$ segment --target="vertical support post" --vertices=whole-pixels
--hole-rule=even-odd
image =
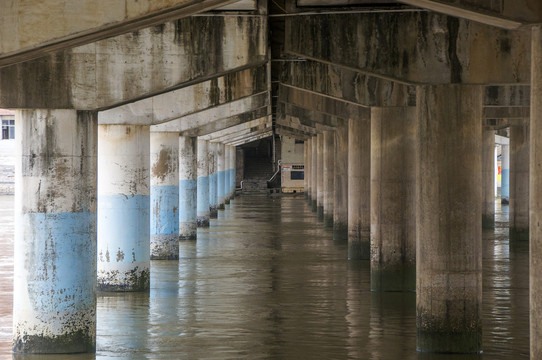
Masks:
[[[324,134],[320,132],[317,136],[317,198],[317,216],[318,220],[323,221],[324,219],[324,165]]]
[[[371,291],[415,291],[416,283],[416,233],[415,198],[416,120],[416,107],[390,107],[382,108],[372,107],[371,112],[371,183],[370,187],[371,235]]]
[[[181,240],[196,240],[197,234],[197,138],[193,137],[181,136],[179,138],[179,236]]]
[[[217,180],[217,206],[218,210],[225,210],[225,192],[224,194],[225,188],[225,148],[224,144],[218,143],[217,146],[218,171]]]
[[[324,131],[324,155],[323,186],[323,198],[324,220],[324,226],[333,227],[334,199],[334,174],[335,166],[334,162],[335,152],[335,131]]]
[[[235,177],[236,179],[236,156],[237,152],[235,146],[230,146],[230,198],[232,201],[235,197],[236,183]]]
[[[348,148],[348,220],[348,258],[352,260],[368,260],[370,257],[370,165],[371,161],[370,156],[370,110],[368,110],[358,119],[349,119]]]
[[[495,171],[494,167],[495,147],[495,131],[490,127],[484,127],[482,131],[482,179],[483,183],[482,216],[482,227],[485,229],[493,229],[495,226],[495,204],[494,185]]]
[[[97,113],[84,111],[41,109],[37,110],[20,110],[16,112],[17,150],[15,208],[14,276],[13,303],[13,352],[18,353],[69,353],[94,352],[96,342],[96,227]]]
[[[511,240],[527,241],[529,238],[529,180],[530,173],[529,168],[529,125],[528,121],[516,121],[510,128],[510,192],[509,219],[510,223],[509,230]]]
[[[210,215],[209,188],[209,174],[208,151],[208,141],[198,139],[197,142],[197,227],[209,227]]]
[[[510,184],[510,146],[505,144],[501,145],[501,155],[502,153],[501,160],[501,204],[509,204]]]
[[[224,181],[223,185],[224,199],[224,204],[227,205],[230,203],[230,198],[231,194],[230,189],[230,159],[231,153],[229,149],[230,147],[227,145],[223,145],[224,147]]]
[[[311,171],[311,154],[312,150],[311,139],[311,138],[305,140],[304,145],[304,195],[309,205],[311,204],[311,175],[310,177]]]
[[[334,175],[334,200],[333,223],[333,239],[336,241],[348,241],[348,153],[348,122],[343,122],[335,131],[335,153],[334,164],[335,168]]]
[[[139,125],[99,125],[98,130],[99,143],[98,152],[98,289],[102,291],[148,291],[150,280],[150,141],[149,126]]]
[[[218,177],[217,170],[218,166],[217,153],[217,143],[208,142],[208,151],[209,173],[209,213],[210,219],[216,219],[218,214],[217,205],[217,185]]]
[[[311,175],[310,173],[311,179],[311,207],[313,212],[317,212],[317,198],[318,180],[317,182],[318,174],[318,163],[317,136],[313,136],[311,140]]]
[[[482,194],[482,153],[481,144],[482,92],[480,86],[456,84],[417,86],[417,126],[416,203],[417,207],[416,240],[417,284],[416,288],[417,310],[417,349],[423,352],[459,353],[480,353],[482,344],[482,240],[481,214]]]
[[[178,259],[179,239],[179,222],[178,207],[179,195],[178,150],[179,144],[177,132],[151,132],[150,136],[151,178],[150,200],[151,206],[151,225],[150,232],[151,236],[150,245],[151,246],[150,255],[151,260]]]

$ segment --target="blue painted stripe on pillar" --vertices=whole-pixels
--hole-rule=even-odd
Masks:
[[[216,207],[217,203],[217,174],[211,174],[209,177],[209,202],[210,206],[215,205]]]
[[[509,197],[509,175],[510,171],[511,170],[502,168],[501,171],[501,197]]]
[[[74,311],[87,308],[94,307],[96,280],[96,213],[80,212],[78,213],[29,213],[22,216],[24,227],[24,238],[33,241],[31,252],[26,259],[32,259],[27,265],[28,290],[31,294],[32,308],[39,312]]]
[[[198,216],[203,216],[210,213],[209,212],[209,177],[199,177],[197,180],[197,212]]]
[[[106,244],[107,248],[110,253],[109,256],[113,256],[116,262],[132,263],[133,262],[145,262],[150,260],[150,195],[98,195],[98,232],[100,235],[100,243]],[[116,254],[119,249],[123,252],[123,254]],[[105,246],[101,245],[102,250]],[[130,253],[124,253],[130,250]]]
[[[179,222],[196,222],[197,208],[197,180],[179,180]]]
[[[158,186],[152,186],[150,191],[151,213],[151,220],[150,235],[161,235],[178,234],[179,228],[179,218],[178,214],[179,200],[179,187],[174,185],[162,185]]]
[[[220,205],[224,203],[224,193],[225,185],[224,187],[225,177],[225,173],[224,171],[220,171],[218,172],[217,191],[217,201]]]

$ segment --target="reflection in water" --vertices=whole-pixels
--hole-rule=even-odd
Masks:
[[[236,198],[207,229],[198,229],[198,241],[180,242],[180,261],[151,261],[151,289],[149,293],[101,294],[98,298],[97,354],[39,356],[35,355],[17,356],[13,358],[28,360],[74,359],[79,360],[102,359],[397,359],[405,360],[528,359],[529,342],[528,307],[528,248],[526,243],[508,243],[507,207],[497,207],[497,230],[484,233],[483,265],[484,269],[484,355],[467,356],[420,354],[415,351],[415,293],[370,293],[368,261],[346,261],[347,245],[333,242],[331,230],[323,227],[302,197],[279,197],[254,196]],[[0,358],[11,358],[11,305],[13,230],[12,197],[0,197],[1,247],[6,250],[0,254]]]

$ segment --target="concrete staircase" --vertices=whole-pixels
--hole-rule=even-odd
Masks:
[[[246,157],[245,162],[244,178],[242,186],[242,192],[267,192],[267,181],[273,176],[273,172],[272,165],[268,157]]]

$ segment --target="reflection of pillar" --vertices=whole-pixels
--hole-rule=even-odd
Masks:
[[[495,173],[494,169],[495,145],[495,131],[489,127],[482,129],[482,179],[483,183],[482,202],[482,227],[489,229],[494,228],[495,224],[495,204],[494,185]]]
[[[178,155],[179,141],[179,137],[178,132],[151,132],[150,137],[151,159],[151,188],[150,192],[151,212],[151,259],[178,259],[179,223],[178,209],[179,193]]]
[[[532,26],[531,65],[530,142],[530,165],[531,173],[529,194],[530,204],[530,247],[529,251],[530,267],[530,359],[542,359],[542,309],[540,305],[542,301],[542,259],[542,229],[540,225],[542,221],[542,173],[539,168],[542,161],[542,30],[541,25]]]
[[[417,279],[416,283],[417,309],[417,349],[423,352],[461,353],[477,353],[481,351],[482,335],[481,309],[482,305],[482,229],[480,224],[482,197],[481,141],[482,95],[481,87],[453,84],[449,85],[417,86],[417,159],[416,170],[417,180],[416,203],[417,207],[416,238]]]
[[[324,165],[324,133],[317,134],[317,219],[323,221],[324,219]]]
[[[310,172],[311,180],[311,203],[312,211],[317,212],[317,196],[318,180],[317,182],[318,174],[318,158],[317,151],[318,153],[317,146],[318,142],[317,140],[317,136],[313,136],[311,140],[311,174]]]
[[[102,291],[140,291],[149,289],[150,247],[150,173],[149,169],[150,159],[150,139],[149,126],[133,125],[100,125],[98,130],[99,140],[98,159],[98,272],[98,289]]]
[[[180,239],[185,240],[195,240],[197,235],[197,139],[193,137],[180,136],[179,139],[179,231]]]
[[[217,183],[218,179],[217,170],[218,163],[217,162],[217,144],[209,142],[208,145],[208,151],[209,173],[209,201],[210,215],[209,213],[211,219],[216,219],[218,214],[217,205]]]
[[[334,198],[334,168],[335,146],[335,135],[334,131],[324,131],[324,156],[323,163],[324,161],[323,178],[323,200],[324,222],[325,226],[333,226]]]
[[[348,152],[348,125],[347,122],[336,128],[335,134],[336,138],[335,145],[335,156],[334,165],[335,169],[334,174],[334,190],[333,239],[336,241],[347,241],[348,237]]]
[[[516,121],[510,128],[510,195],[509,214],[510,224],[509,228],[511,240],[529,240],[529,125],[528,121]]]
[[[416,188],[415,179],[416,107],[393,107],[379,108],[373,107],[371,114],[371,178],[370,197],[371,219],[371,291],[414,291],[416,283],[416,240],[415,227],[416,223],[414,194]]]
[[[510,146],[503,144],[501,147],[501,155],[502,153],[501,160],[501,204],[509,204],[509,191],[510,191],[509,187],[510,165]]]
[[[209,225],[210,212],[209,193],[209,175],[208,152],[208,141],[198,139],[197,142],[197,227],[208,227]]]
[[[91,352],[95,351],[96,323],[96,216],[97,116],[95,112],[41,109],[16,111],[17,150],[15,209],[14,276],[13,303],[13,351],[21,353],[62,353]]]
[[[366,111],[359,119],[349,119],[348,148],[348,244],[348,258],[354,260],[362,259],[367,260],[370,256],[370,143],[370,111]]]

